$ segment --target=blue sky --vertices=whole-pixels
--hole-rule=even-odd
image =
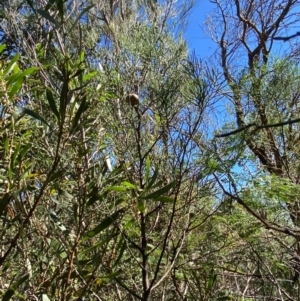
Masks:
[[[195,50],[197,57],[205,60],[207,58],[213,54],[217,47],[216,43],[212,41],[210,37],[204,32],[205,27],[204,23],[207,17],[212,11],[216,5],[206,0],[194,0],[198,2],[189,14],[188,19],[189,23],[185,30],[185,35],[184,35],[187,40],[190,51]],[[273,44],[272,51],[272,55],[277,56],[283,55],[285,50],[290,50],[290,43],[288,42],[277,41]],[[218,112],[216,116],[213,116],[219,121],[215,122],[220,125],[225,121],[224,118],[229,122],[229,115],[225,115],[223,110],[223,114]],[[296,26],[297,27],[291,26],[284,35],[289,35],[293,34],[297,31],[299,31],[298,22]],[[236,165],[232,169],[233,172],[240,173],[244,172],[242,168]],[[252,171],[256,171],[249,165],[248,168]],[[296,11],[300,9],[298,7]],[[188,0],[182,0],[185,1],[190,1]]]
[[[205,58],[209,56],[213,53],[217,46],[203,30],[205,27],[204,23],[206,18],[212,11],[216,6],[208,0],[194,0],[197,2],[189,14],[188,19],[189,23],[185,31],[185,37],[187,40],[190,51],[194,49],[198,57]],[[282,41],[276,41],[271,52],[275,55],[283,54],[284,50],[287,50],[291,45]],[[299,27],[292,27],[287,29],[287,35],[293,34],[297,31],[299,31]],[[296,11],[300,10],[296,7]],[[190,1],[188,0],[182,0],[185,1]]]
[[[188,41],[189,48],[196,51],[197,56],[203,58],[207,57],[212,54],[216,46],[214,42],[204,33],[202,28],[205,27],[204,23],[207,16],[211,11],[214,5],[207,0],[198,0],[195,6],[190,13],[188,17],[189,23],[187,27],[185,36]]]

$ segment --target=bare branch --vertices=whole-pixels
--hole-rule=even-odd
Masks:
[[[265,125],[258,125],[254,123],[252,123],[243,127],[242,127],[230,132],[218,135],[215,135],[216,138],[220,138],[230,136],[245,130],[248,128],[252,127],[256,127],[255,128],[252,132],[252,134],[258,130],[261,129],[277,127],[291,124],[300,122],[300,118],[292,120],[290,120],[273,124]]]

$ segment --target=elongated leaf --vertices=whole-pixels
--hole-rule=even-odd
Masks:
[[[16,54],[11,60],[8,65],[4,71],[4,75],[6,75],[12,71],[14,67],[20,56],[19,54]]]
[[[53,95],[51,91],[47,89],[46,94],[49,105],[53,113],[54,113],[58,120],[60,119],[59,113],[57,109],[55,101]]]
[[[162,195],[167,192],[173,187],[175,186],[176,182],[177,181],[174,181],[160,189],[146,196],[142,196],[139,198],[144,199],[156,199]]]
[[[16,82],[15,82],[12,88],[9,92],[8,94],[11,99],[16,93],[18,93],[21,88],[23,83],[23,79],[21,78]]]
[[[10,300],[13,295],[14,295],[17,288],[30,277],[29,276],[28,274],[26,275],[21,278],[16,282],[12,285],[12,287],[7,290],[2,299],[2,301],[6,301]]]
[[[68,81],[69,80],[64,78],[63,80],[63,84],[60,96],[60,114],[62,121],[65,117],[66,109],[68,102],[67,104],[68,91],[69,87],[67,86],[69,85]]]
[[[211,174],[215,172],[221,172],[222,170],[222,169],[219,163],[214,159],[209,159],[208,163],[207,161],[207,166],[209,169],[209,173]]]
[[[151,188],[152,189],[154,189],[161,186],[162,184],[163,186],[164,181],[162,180],[160,180],[156,182]]]
[[[158,170],[158,166],[155,166],[155,168],[153,176],[152,176],[150,181],[148,185],[147,184],[147,189],[151,189],[157,178],[159,169]]]
[[[19,155],[18,160],[21,161],[27,153],[28,151],[31,147],[31,146],[32,145],[28,144],[24,146],[23,146],[21,150]]]
[[[209,292],[213,287],[217,279],[217,275],[214,273],[213,268],[210,273],[209,282],[208,280],[207,288],[207,292]]]
[[[38,174],[33,174],[31,173],[35,164],[36,163],[33,163],[29,165],[25,170],[20,177],[20,181],[21,179],[30,178],[34,178],[38,176]]]
[[[117,250],[119,253],[118,257],[117,258],[113,264],[114,267],[118,265],[123,255],[127,245],[125,240],[120,241],[122,242],[121,248],[117,248]]]
[[[83,97],[81,101],[81,103],[77,111],[73,120],[71,129],[71,133],[74,133],[76,129],[78,126],[79,120],[82,114],[87,110],[89,106],[86,102],[86,97]]]
[[[97,75],[97,71],[93,71],[93,72],[87,74],[83,76],[83,82],[85,82],[92,78],[93,77]]]
[[[14,83],[16,82],[19,77],[20,73],[17,73],[13,74],[7,77],[7,79],[6,86],[8,87]]]
[[[125,210],[121,209],[117,211],[110,216],[106,218],[97,226],[92,230],[88,232],[87,233],[84,237],[84,239],[86,239],[91,238],[95,236],[104,230],[116,221],[119,216],[119,215]]]
[[[99,192],[98,188],[93,188],[92,192],[88,194],[89,200],[86,205],[89,206],[93,205],[96,201],[100,201],[104,199],[105,197],[106,199],[107,191],[101,194],[99,194]]]
[[[145,207],[145,201],[140,199],[139,198],[138,202],[137,206],[138,204],[138,209],[141,213],[145,213],[146,208]]]
[[[5,181],[7,180],[7,177],[0,174],[0,180]],[[1,183],[3,183],[2,181]]]
[[[50,15],[48,11],[43,10],[39,9],[35,10],[43,17],[52,23],[56,26],[58,25],[57,21]]]
[[[136,186],[133,184],[129,182],[125,181],[121,183],[123,184],[122,185],[126,186],[127,187],[132,189],[136,189]]]
[[[229,301],[233,299],[229,296],[222,296],[220,297],[219,297],[215,300],[220,301]]]
[[[6,47],[6,44],[1,44],[0,47],[0,52],[1,54]]]
[[[23,113],[24,113],[42,122],[48,126],[50,127],[50,126],[44,118],[37,113],[27,108],[23,108]]]
[[[160,196],[157,198],[155,199],[157,200],[164,203],[172,203],[174,202],[174,198],[169,197],[165,196]]]
[[[126,187],[120,186],[111,186],[107,188],[107,190],[112,191],[119,191],[124,192],[128,189]]]
[[[146,160],[146,164],[145,179],[145,180],[147,184],[150,176],[150,160],[149,156],[147,156]]]
[[[95,4],[91,4],[93,5],[87,6],[85,9],[84,8],[74,22],[73,26],[72,26],[70,31],[72,31],[75,27],[77,23],[82,17],[82,16],[92,8],[96,5]]]
[[[80,69],[78,70],[73,74],[70,76],[70,79],[78,77],[78,76],[84,72],[84,69]]]
[[[51,175],[48,181],[49,183],[61,177],[64,173],[64,171],[62,170],[60,170]]]
[[[117,271],[107,275],[100,276],[99,278],[112,279],[117,276],[121,274],[121,270],[119,270]]]
[[[100,247],[108,242],[111,238],[107,238],[109,239],[106,239],[97,243],[94,245],[86,249],[79,253],[79,257],[85,254],[89,253],[94,250],[98,248],[99,247]]]
[[[8,85],[13,83],[14,82],[20,80],[18,79],[22,79],[27,76],[32,74],[38,70],[38,68],[34,67],[30,67],[32,68],[29,68],[20,73],[14,75],[10,77],[7,83]]]
[[[11,158],[10,167],[13,170],[18,162],[16,161],[17,157],[19,154],[20,149],[21,145],[22,144],[18,143]]]
[[[85,55],[85,52],[83,51],[81,51],[79,57],[79,63],[85,62],[84,61]]]
[[[10,76],[8,81],[7,82],[7,86],[14,84],[9,92],[9,97],[11,98],[19,91],[22,86],[24,78],[25,77],[37,71],[38,69],[34,67],[28,69],[23,72]]]
[[[63,0],[56,0],[57,7],[59,12],[59,14],[61,18],[61,22],[63,22],[64,13],[64,9]]]

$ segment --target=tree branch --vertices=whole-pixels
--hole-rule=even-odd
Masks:
[[[290,40],[291,39],[295,37],[300,36],[300,32],[296,32],[296,33],[290,36],[284,37],[280,36],[272,38],[275,40],[281,40],[285,42]]]
[[[254,123],[249,124],[243,127],[241,127],[237,129],[230,132],[218,135],[215,135],[216,138],[220,138],[230,136],[245,130],[248,128],[252,127],[256,127],[255,128],[252,132],[256,131],[260,129],[277,127],[281,126],[288,125],[295,123],[300,122],[300,118],[296,118],[298,119],[290,120],[273,124],[265,125],[258,125]]]

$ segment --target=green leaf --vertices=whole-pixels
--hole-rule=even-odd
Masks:
[[[152,176],[150,181],[149,184],[148,184],[146,189],[149,190],[147,189],[151,189],[157,178],[159,169],[158,170],[158,166],[156,164],[155,168],[153,176]]]
[[[7,88],[11,85],[16,82],[19,77],[20,73],[15,73],[7,77],[7,81],[6,84]]]
[[[87,74],[83,76],[83,82],[85,82],[92,78],[93,77],[97,75],[97,71],[93,71],[93,72]]]
[[[175,181],[173,182],[172,182],[160,189],[146,196],[140,196],[141,199],[156,199],[162,195],[167,192],[176,185],[176,181]]]
[[[112,191],[119,191],[124,192],[128,189],[126,187],[120,186],[111,186],[107,188],[107,190]]]
[[[7,177],[2,175],[0,175],[0,180],[5,181],[7,180]],[[2,181],[2,183],[3,183],[3,182]]]
[[[2,299],[2,301],[6,301],[10,300],[13,295],[14,295],[17,288],[30,277],[29,276],[28,274],[26,275],[21,278],[11,286],[12,287],[7,290]]]
[[[116,221],[120,214],[121,213],[125,210],[123,209],[121,209],[117,211],[110,216],[106,218],[97,226],[92,230],[88,232],[87,233],[84,237],[84,240],[91,238],[95,236],[107,228]]]
[[[138,199],[138,204],[137,205],[138,209],[141,213],[145,213],[145,209],[146,211],[144,200]]]
[[[125,250],[126,250],[127,243],[126,242],[122,237],[119,243],[118,242],[117,250],[119,253],[119,254],[117,258],[113,264],[114,267],[118,265],[123,255]]]
[[[95,186],[89,194],[89,196],[88,194],[89,199],[86,205],[87,205],[87,207],[92,205],[97,201],[102,200],[106,197],[107,193],[107,192],[102,193],[104,194],[99,194],[99,189]]]
[[[146,160],[146,164],[145,179],[145,180],[147,184],[150,176],[150,158],[151,157],[147,156]]]
[[[9,98],[12,98],[21,88],[23,83],[23,79],[21,77],[19,80],[15,82],[8,94]]]
[[[84,69],[80,69],[78,70],[73,74],[70,76],[70,79],[78,77],[78,76],[84,72]]]
[[[133,184],[129,182],[125,181],[121,183],[123,184],[123,185],[129,188],[133,189],[137,189],[137,187]]]
[[[47,89],[46,94],[49,105],[53,113],[54,113],[58,120],[60,119],[59,113],[57,109],[55,101],[53,95],[51,91]]]
[[[0,52],[1,54],[6,47],[6,44],[1,44],[0,47]]]
[[[33,74],[39,70],[40,69],[36,67],[33,67],[29,68],[23,71],[20,75],[22,77],[23,77]]]
[[[73,120],[71,130],[71,134],[75,132],[75,131],[78,126],[79,120],[82,114],[87,110],[89,106],[86,102],[86,97],[82,97],[80,105],[77,111]]]
[[[38,70],[38,68],[34,67],[30,67],[32,68],[29,68],[24,71],[13,75],[9,77],[9,80],[7,81],[7,85],[9,85],[20,80],[20,79],[24,80],[22,79],[27,76],[32,74]]]
[[[22,86],[24,78],[25,77],[37,71],[39,69],[35,67],[31,67],[33,68],[29,68],[22,72],[9,77],[9,79],[7,82],[6,86],[10,86],[13,82],[14,84],[12,88],[9,92],[8,94],[10,98],[11,98],[19,91]]]
[[[17,164],[15,164],[19,162],[16,162],[17,157],[19,153],[21,145],[20,144],[19,142],[15,148],[14,152],[11,158],[10,167],[13,170]]]
[[[18,161],[21,161],[27,153],[28,151],[31,147],[31,145],[29,144],[25,145],[21,148],[21,150],[19,154]]]
[[[56,2],[59,13],[61,20],[62,23],[63,21],[64,15],[64,11],[63,0],[56,0]]]
[[[37,113],[27,108],[23,108],[23,113],[24,113],[42,122],[48,126],[50,127],[50,126],[44,118]]]
[[[210,275],[207,286],[207,292],[209,292],[213,287],[217,279],[217,275],[214,273],[213,268],[210,273]]]
[[[222,170],[218,163],[215,159],[211,159],[207,162],[207,166],[210,170],[210,173],[217,172],[215,171],[220,171]]]
[[[33,177],[35,176],[31,174],[32,171],[35,164],[34,162],[30,164],[25,170],[20,177],[20,180],[25,179],[29,177]]]
[[[156,182],[151,188],[151,189],[155,189],[155,188],[159,187],[164,184],[164,181],[162,180],[160,180]]]
[[[81,257],[81,256],[91,252],[92,251],[97,248],[100,247],[108,242],[111,238],[111,237],[109,238],[99,242],[92,246],[86,249],[79,253],[79,257]]]
[[[156,200],[164,203],[172,203],[174,202],[174,198],[169,197],[165,196],[158,196],[160,197],[156,198]]]
[[[85,52],[83,51],[81,51],[79,57],[79,61],[80,63],[84,62],[85,54]]]
[[[12,71],[14,67],[20,56],[19,54],[16,54],[9,63],[5,70],[4,71],[4,75],[6,75]]]
[[[121,270],[119,270],[117,271],[107,275],[104,275],[97,278],[101,278],[112,279],[121,274]]]
[[[61,177],[64,173],[64,171],[62,170],[60,170],[56,172],[49,177],[48,182],[49,183]]]
[[[79,15],[74,22],[74,23],[71,28],[70,31],[72,31],[76,25],[78,21],[82,18],[83,15],[87,12],[93,7],[95,6],[95,4],[91,4],[93,5],[88,6],[84,9],[83,9]]]
[[[232,300],[230,296],[222,296],[220,297],[219,297],[215,300],[220,301],[227,301],[230,300],[228,301]]]
[[[10,182],[11,182],[13,175],[12,169],[10,168],[9,167],[8,174],[8,178]]]
[[[43,17],[52,23],[57,27],[58,25],[57,21],[50,15],[48,11],[43,10],[39,9],[35,10]]]
[[[61,119],[63,120],[65,117],[66,107],[68,103],[67,102],[68,91],[69,87],[68,86],[69,84],[67,79],[64,79],[62,88],[60,96],[60,109]]]

